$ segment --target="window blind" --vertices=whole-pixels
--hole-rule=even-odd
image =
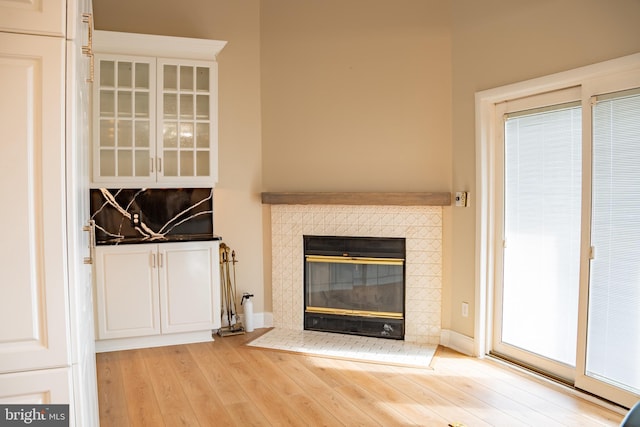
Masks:
[[[593,149],[592,220],[591,241],[595,255],[590,267],[589,313],[586,374],[634,392],[640,393],[640,285],[640,95],[637,90],[597,97],[593,110]]]
[[[506,246],[504,252],[502,341],[575,367],[575,341],[577,326],[581,205],[581,108],[578,102],[508,114],[505,126],[505,216],[504,235]]]

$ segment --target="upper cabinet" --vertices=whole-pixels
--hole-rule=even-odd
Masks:
[[[217,68],[216,57],[226,42],[207,40],[96,31],[94,36],[95,66],[95,78],[93,98],[93,186],[137,187],[197,186],[213,187],[217,180],[217,132]]]
[[[0,3],[0,31],[4,32],[53,36],[64,37],[67,16],[66,12],[67,8],[67,0],[41,0],[37,1],[13,0],[2,0]],[[70,1],[70,10],[73,10],[72,4],[76,2]]]
[[[93,112],[94,118],[93,134],[94,138],[93,151],[93,181],[98,183],[118,182],[119,186],[130,181],[152,183],[156,181],[156,140],[155,136],[156,124],[155,105],[156,93],[156,66],[154,58],[96,54],[96,62],[93,100],[94,104]]]

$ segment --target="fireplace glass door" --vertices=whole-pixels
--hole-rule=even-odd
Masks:
[[[309,280],[309,291],[307,297],[307,310],[321,312],[333,312],[338,314],[359,315],[369,316],[374,315],[393,318],[402,318],[403,292],[402,286],[403,274],[403,260],[386,260],[366,258],[355,258],[308,256],[306,260]]]
[[[310,329],[379,337],[402,339],[404,326],[404,245],[395,253],[385,250],[381,252],[375,249],[367,254],[367,245],[361,244],[372,241],[359,241],[356,247],[338,247],[334,254],[327,250],[315,251],[311,248],[305,256],[305,328]],[[340,242],[344,243],[344,238],[339,238]],[[317,239],[322,237],[313,236]]]

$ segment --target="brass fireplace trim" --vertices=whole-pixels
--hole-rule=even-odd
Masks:
[[[403,318],[403,313],[393,312],[385,312],[373,311],[357,310],[339,309],[323,307],[318,307],[308,306],[305,311],[309,313],[324,314],[328,314],[350,316],[369,317],[384,318],[402,320]]]
[[[402,266],[404,263],[404,259],[400,258],[380,258],[358,257],[351,257],[346,254],[343,256],[327,256],[309,255],[305,256],[307,262],[328,263],[362,264],[379,265],[395,265]]]

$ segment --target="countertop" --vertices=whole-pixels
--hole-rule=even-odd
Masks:
[[[95,241],[97,246],[121,245],[138,244],[146,244],[151,243],[155,244],[162,243],[185,242],[194,241],[211,241],[222,240],[221,236],[209,234],[180,234],[178,235],[167,235],[159,238],[143,237],[134,237],[118,238],[99,240]]]

